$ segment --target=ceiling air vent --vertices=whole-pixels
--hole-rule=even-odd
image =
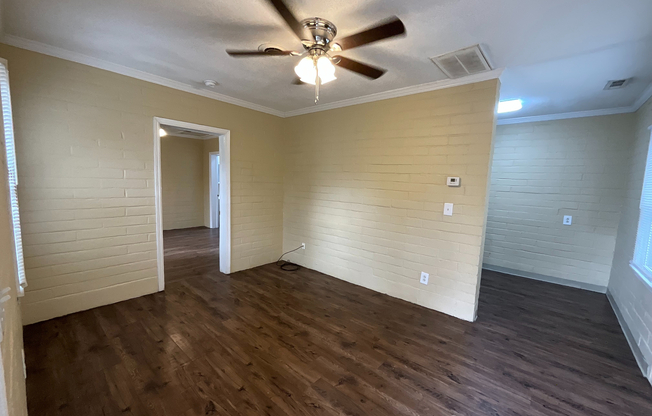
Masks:
[[[193,130],[179,129],[176,132],[177,135],[183,137],[195,138],[199,138],[201,139],[206,138],[212,136],[212,134]]]
[[[450,78],[457,78],[489,71],[492,69],[480,48],[478,45],[470,47],[435,57],[429,58]]]
[[[219,135],[191,129],[186,129],[178,127],[168,126],[162,126],[166,131],[168,135],[185,138],[205,140],[214,138],[219,137]]]
[[[626,79],[616,80],[611,80],[607,82],[606,87],[605,85],[604,90],[608,90],[617,89],[623,88],[628,85],[631,80],[631,78]]]

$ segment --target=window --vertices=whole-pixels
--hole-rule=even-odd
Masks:
[[[652,145],[648,150],[644,180],[641,197],[640,208],[640,213],[633,259],[630,265],[647,284],[652,287]]]
[[[10,208],[15,248],[14,253],[18,295],[22,296],[27,285],[24,266],[22,240],[18,200],[18,182],[12,112],[8,73],[6,61],[0,61],[0,96],[2,116],[4,140],[4,146],[6,153]]]

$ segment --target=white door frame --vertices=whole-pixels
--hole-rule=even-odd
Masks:
[[[219,218],[220,209],[219,204],[215,203],[217,202],[216,194],[217,196],[219,193],[219,182],[214,182],[215,174],[213,163],[215,159],[215,156],[219,156],[219,152],[209,152],[209,220],[209,224],[210,228],[219,228],[219,221],[215,221],[215,212],[217,209],[217,217]],[[218,176],[219,178],[219,171]],[[221,159],[220,162],[221,165]]]
[[[155,208],[157,253],[158,285],[159,291],[163,291],[165,286],[164,271],[164,257],[161,188],[161,138],[158,130],[164,125],[213,133],[219,135],[220,173],[221,190],[220,208],[219,243],[219,268],[222,273],[229,274],[231,270],[231,192],[230,169],[230,134],[229,130],[158,117],[154,117],[153,127],[154,137],[154,168],[155,190]]]

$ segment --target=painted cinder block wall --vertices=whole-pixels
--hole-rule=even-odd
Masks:
[[[651,99],[635,113],[634,126],[634,135],[635,139],[630,151],[630,157],[626,165],[628,169],[628,175],[623,185],[626,191],[617,236],[615,254],[613,260],[608,287],[608,294],[622,318],[621,323],[630,337],[630,342],[636,344],[633,348],[642,368],[647,367],[647,376],[652,384],[652,287],[643,282],[633,270],[628,266],[633,256],[639,217],[639,208],[647,155],[649,146],[652,122],[652,99]]]
[[[22,303],[23,321],[27,324],[158,291],[155,247],[153,117],[162,117],[231,130],[232,228],[232,270],[236,271],[275,261],[281,253],[283,186],[281,118],[68,61],[0,44],[0,56],[8,60],[14,110],[21,210],[26,270],[29,285]]]
[[[535,275],[570,285],[604,293],[608,285],[622,203],[626,193],[631,146],[634,135],[634,114],[614,115],[497,126],[491,181],[484,262],[488,268],[529,276]],[[572,226],[562,225],[564,215],[572,215]]]
[[[163,230],[169,230],[204,226],[204,151],[203,140],[170,136],[161,137],[161,193]]]
[[[287,157],[284,181],[284,251],[292,250],[305,241],[307,250],[289,254],[291,261],[353,283],[470,321],[475,319],[485,222],[488,180],[494,125],[494,114],[499,88],[498,79],[473,84],[289,118],[285,149]],[[454,189],[446,186],[446,176],[460,176],[462,186]],[[454,202],[454,216],[443,217],[444,202]],[[421,270],[430,273],[430,281],[426,287],[418,282]]]
[[[27,324],[157,291],[153,167],[153,117],[163,117],[231,130],[232,220],[232,271],[242,270],[275,261],[282,252],[284,199],[291,204],[284,214],[300,214],[286,224],[291,228],[304,221],[299,209],[292,205],[296,197],[294,184],[284,189],[284,162],[294,139],[286,130],[320,114],[284,119],[82,65],[0,44],[0,55],[9,60],[15,117],[26,264],[29,286],[23,302],[23,320]],[[387,264],[387,257],[396,254],[391,247],[380,247],[375,260],[379,266],[370,287],[470,320],[474,317],[484,225],[484,210],[498,80],[480,83],[332,111],[339,126],[348,125],[347,137],[354,136],[359,128],[399,158],[399,164],[388,163],[396,180],[386,180],[387,189],[377,189],[363,177],[383,172],[366,171],[358,185],[371,185],[364,193],[366,206],[381,215],[382,198],[392,197],[410,229],[399,262],[407,264],[415,258],[406,275],[426,265],[432,282],[425,290],[410,283],[393,285],[396,266]],[[444,195],[457,205],[455,218],[440,218]],[[446,175],[466,176],[464,187],[452,191],[444,185]],[[386,233],[394,225],[383,219],[378,233]],[[410,171],[413,156],[419,156],[420,171]],[[386,135],[403,130],[395,145]],[[350,170],[352,183],[361,179],[360,171]],[[343,154],[346,166],[358,164],[349,155]],[[410,175],[407,195],[402,188],[405,175]],[[324,263],[334,259],[326,246]],[[364,150],[361,155],[374,156],[374,150]],[[303,137],[299,126],[295,138]],[[363,241],[373,234],[366,230]],[[371,163],[372,169],[384,169]]]

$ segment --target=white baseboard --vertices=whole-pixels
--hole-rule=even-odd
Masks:
[[[108,305],[157,292],[157,279],[155,275],[144,279],[133,281],[129,281],[111,286],[49,299],[40,302],[32,303],[29,302],[29,291],[26,296],[21,304],[23,325],[27,325],[106,305]]]
[[[551,283],[595,292],[604,294],[607,293],[607,287],[588,283],[580,282],[548,276],[532,272],[523,271],[487,264],[483,264],[483,269],[531,279]]]
[[[638,346],[636,341],[628,326],[625,321],[623,316],[615,300],[608,290],[606,294],[610,303],[632,352],[642,373],[650,382],[652,384],[651,374],[652,367],[650,363],[647,363],[643,354]]]

